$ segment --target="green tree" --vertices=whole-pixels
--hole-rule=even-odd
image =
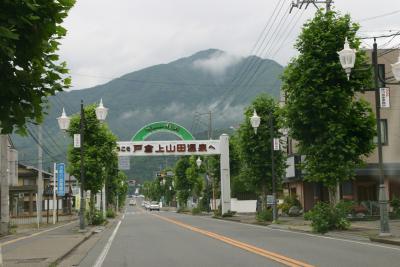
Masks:
[[[84,190],[91,190],[91,199],[90,204],[92,212],[94,208],[94,195],[102,189],[106,177],[113,175],[111,178],[116,177],[115,173],[117,161],[116,144],[116,138],[108,128],[106,124],[99,123],[95,113],[95,105],[91,105],[84,108],[85,121],[84,134],[84,140],[83,144],[84,148],[84,166],[85,173]],[[81,178],[80,174],[81,158],[80,149],[74,148],[72,144],[70,144],[68,150],[68,172],[76,177],[79,182]],[[69,126],[68,132],[71,137],[76,133],[80,133],[80,115],[74,115],[71,119],[70,128]]]
[[[278,105],[272,98],[265,94],[261,94],[253,101],[251,105],[247,107],[244,114],[245,120],[240,126],[239,131],[240,153],[243,164],[241,171],[245,174],[249,187],[262,196],[263,207],[266,208],[266,196],[268,192],[271,192],[272,184],[271,152],[272,146],[272,140],[270,132],[270,125],[269,121],[272,117],[274,126],[273,137],[276,138],[282,137],[279,131],[282,125],[282,115]],[[282,151],[274,151],[275,173],[276,184],[279,186],[280,182],[285,170],[285,158]],[[255,108],[257,113],[261,118],[261,122],[256,135],[250,123],[250,118]]]
[[[25,124],[27,120],[42,121],[43,111],[43,104],[47,96],[52,95],[70,86],[70,78],[66,76],[68,72],[65,62],[59,62],[59,57],[56,53],[62,37],[66,35],[66,31],[61,25],[75,2],[74,0],[21,0],[17,1],[5,0],[0,2],[0,71],[1,75],[0,84],[0,126],[2,133],[10,133],[15,129],[25,133]]]
[[[359,26],[352,22],[349,15],[342,16],[332,11],[325,14],[321,10],[316,13],[314,18],[305,24],[295,46],[300,54],[297,58],[293,59],[285,70],[283,77],[283,87],[286,97],[286,111],[287,125],[290,130],[290,134],[298,143],[299,154],[307,156],[303,166],[306,179],[310,181],[323,182],[329,189],[331,202],[335,202],[336,188],[338,183],[348,180],[354,176],[354,169],[362,164],[362,158],[370,153],[374,149],[373,138],[376,132],[374,118],[370,106],[366,101],[356,98],[358,94],[371,87],[371,72],[367,67],[367,58],[365,52],[359,49],[361,41],[355,36]],[[351,47],[357,49],[357,54],[355,67],[348,81],[337,54],[342,49],[346,37],[348,38]]]
[[[205,174],[205,165],[203,164],[199,167],[198,167],[196,162],[197,158],[198,157],[192,156],[189,159],[189,167],[187,168],[185,173],[190,185],[191,185],[190,190],[191,188],[191,195],[196,198],[198,198],[202,196],[202,191],[204,187],[204,176],[200,174]],[[202,161],[204,164],[204,159],[202,159]]]
[[[187,178],[186,174],[186,170],[190,167],[189,157],[185,156],[186,157],[181,157],[177,162],[175,166],[175,169],[174,174],[175,172],[174,180],[175,186],[177,193],[177,197],[178,201],[181,206],[186,206],[187,201],[190,195],[190,191],[192,187],[191,181]]]

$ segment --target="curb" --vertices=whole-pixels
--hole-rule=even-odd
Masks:
[[[387,244],[400,246],[400,239],[398,238],[383,238],[371,236],[369,237],[370,241],[375,242]]]
[[[92,229],[89,234],[88,232],[85,237],[65,253],[59,257],[54,261],[50,264],[54,264],[56,266],[60,263],[66,258],[73,252],[81,245],[89,239],[94,235],[98,233],[95,229]],[[106,225],[104,229],[109,228],[113,226],[117,220],[113,220],[113,222],[109,224]],[[122,216],[116,216],[116,218],[120,217]]]
[[[90,232],[90,233],[86,235],[83,239],[76,244],[69,250],[64,254],[57,258],[52,264],[55,264],[56,266],[69,255],[77,248],[83,243],[86,241],[96,233],[93,231]]]

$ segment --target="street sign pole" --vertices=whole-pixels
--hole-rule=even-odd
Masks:
[[[53,182],[53,224],[57,223],[56,222],[56,208],[55,210],[56,204],[56,183],[57,169],[57,165],[58,164],[54,163],[54,167]]]

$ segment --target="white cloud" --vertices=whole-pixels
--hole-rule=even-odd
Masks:
[[[225,74],[226,70],[230,67],[238,63],[238,62],[243,58],[220,51],[216,51],[206,59],[200,59],[193,62],[193,67],[204,71],[210,73],[215,76],[219,76]]]
[[[135,115],[134,112],[135,111],[126,111],[128,112],[123,112],[120,117],[123,121],[124,120],[131,118]]]
[[[76,2],[64,24],[68,31],[67,36],[63,39],[60,54],[62,60],[66,60],[72,74],[74,88],[83,88],[107,82],[110,78],[115,77],[156,64],[169,62],[208,48],[217,48],[241,56],[247,56],[252,50],[274,9],[279,0],[206,0],[198,1],[176,0],[120,0],[116,1],[102,0],[83,0]],[[298,14],[295,8],[291,14],[285,12],[291,1],[286,0],[279,17],[275,22],[276,26],[282,17],[287,17],[285,25],[295,16],[302,14],[300,19],[289,36],[282,31],[278,31],[276,38],[267,38],[265,42],[277,40],[273,45],[260,49],[258,55],[271,58],[282,64],[286,64],[291,57],[296,54],[293,45],[302,24],[315,13],[315,8],[311,4],[303,14],[304,6]],[[400,9],[400,1],[396,0],[367,1],[362,0],[336,1],[333,6],[344,13],[350,13],[354,19],[368,18]],[[367,21],[361,21],[363,35],[370,35],[372,31],[387,29],[400,29],[400,21],[397,14]],[[400,38],[396,38],[391,44],[398,44]],[[211,69],[218,72],[218,66]]]

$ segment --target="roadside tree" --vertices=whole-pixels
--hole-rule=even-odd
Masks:
[[[0,84],[0,128],[3,134],[12,132],[16,129],[20,132],[25,133],[25,125],[28,120],[42,122],[44,103],[47,97],[70,86],[70,80],[65,62],[60,62],[59,57],[56,53],[60,44],[59,40],[66,35],[66,30],[61,25],[75,2],[74,0],[57,1],[41,0],[34,1],[23,0],[19,1],[0,1],[0,71],[1,75]]]
[[[239,138],[240,155],[243,165],[241,172],[246,178],[246,182],[249,187],[262,197],[262,208],[266,209],[266,197],[268,193],[271,193],[272,185],[271,151],[272,147],[272,138],[270,132],[270,125],[269,120],[272,118],[274,125],[273,137],[278,138],[282,135],[279,131],[282,125],[282,116],[281,111],[278,105],[272,98],[265,94],[261,94],[255,98],[251,105],[246,108],[244,115],[245,119],[238,130]],[[282,151],[274,151],[275,173],[276,184],[279,186],[285,170],[285,158]],[[249,119],[252,115],[255,108],[261,119],[261,123],[255,135]]]
[[[116,170],[117,155],[116,150],[116,138],[105,124],[100,123],[96,117],[94,104],[84,108],[85,121],[84,134],[84,159],[85,173],[84,190],[90,190],[91,194],[90,203],[90,208],[92,215],[94,208],[94,195],[101,190],[107,177],[111,180],[117,177],[115,172]],[[80,174],[81,160],[80,149],[74,148],[71,143],[68,149],[68,172],[76,177],[80,183],[81,178]],[[80,125],[80,115],[74,115],[71,119],[70,128],[69,126],[68,133],[72,138],[75,133],[79,133]]]
[[[329,188],[331,204],[337,201],[336,192],[337,184],[350,179],[354,176],[354,170],[363,163],[363,157],[367,156],[374,148],[373,138],[376,133],[374,118],[369,104],[358,96],[366,89],[371,88],[372,74],[371,70],[366,67],[368,62],[365,51],[359,49],[361,41],[356,36],[359,25],[351,22],[350,15],[342,16],[335,12],[331,11],[324,14],[320,9],[313,19],[306,23],[295,45],[300,54],[287,67],[283,75],[283,88],[286,98],[286,118],[291,137],[298,141],[298,152],[306,157],[303,167],[306,180],[310,181],[321,182]],[[348,38],[351,47],[358,50],[355,65],[356,71],[352,72],[351,79],[348,79],[340,64],[337,52],[343,48],[345,38]]]

